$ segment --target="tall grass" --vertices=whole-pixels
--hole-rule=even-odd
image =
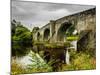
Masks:
[[[13,58],[13,60],[11,64],[11,75],[16,75],[26,73],[26,71],[22,66],[19,62],[18,64]]]
[[[96,58],[94,57],[92,57],[88,54],[80,52],[81,53],[77,53],[76,56],[75,54],[73,58],[70,59],[72,59],[70,64],[69,65],[63,64],[62,66],[62,70],[61,71],[74,70],[87,70],[96,69]]]

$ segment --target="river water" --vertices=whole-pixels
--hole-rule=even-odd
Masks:
[[[15,56],[17,57],[12,57],[12,61],[13,59],[18,63],[20,64],[25,68],[29,65],[34,63],[30,60],[32,60],[31,54],[32,56],[32,53],[36,55],[35,56],[41,61],[39,62],[45,62],[40,56],[38,53],[34,53],[33,51],[30,51],[27,55],[19,57]]]

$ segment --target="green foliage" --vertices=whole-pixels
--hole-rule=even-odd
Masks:
[[[92,61],[94,59],[90,57],[91,56],[83,53],[79,54],[79,56],[76,56],[75,60],[73,61],[73,64],[74,64],[76,70],[86,70],[86,69],[95,69],[95,64],[94,61]],[[78,58],[76,59],[76,58]],[[92,61],[92,62],[91,62]]]
[[[79,37],[77,36],[69,36],[66,38],[69,42],[70,41],[78,40]]]
[[[32,60],[31,58],[32,64],[28,65],[29,68],[27,69],[29,69],[31,73],[34,72],[51,72],[52,71],[52,67],[45,62],[41,57],[37,56],[37,54],[32,52],[31,54]]]
[[[71,26],[71,28],[70,26],[66,32],[66,34],[67,36],[71,36],[75,29],[74,25]]]
[[[51,43],[53,44],[49,43],[45,43],[44,46],[47,48],[59,48],[70,47],[72,45],[68,42],[63,42],[65,43]]]
[[[75,49],[69,49],[70,59],[70,61],[73,61],[77,55],[77,51],[76,53]]]
[[[78,34],[73,34],[74,30],[75,32],[75,27],[73,25],[69,28],[68,29],[66,32],[66,37],[67,35],[66,40],[68,41],[72,41],[80,39],[79,38]]]
[[[19,56],[24,55],[28,53],[30,47],[31,49],[32,45],[32,36],[30,31],[25,27],[19,24],[18,24],[15,29],[15,32],[12,36],[12,56]]]
[[[69,65],[65,64],[62,64],[62,67],[61,65],[57,65],[59,61],[60,60],[51,59],[48,63],[43,60],[43,59],[36,55],[36,53],[32,52],[32,54],[30,56],[32,57],[31,62],[32,60],[32,64],[28,65],[28,68],[23,68],[22,65],[16,62],[12,62],[11,64],[12,70],[11,68],[11,73],[12,75],[23,74],[30,73],[34,73],[38,72],[36,73],[41,72],[51,72],[56,70],[57,71],[61,71],[76,70],[86,70],[95,69],[96,67],[96,59],[93,57],[92,57],[88,54],[82,52],[78,53],[74,52],[76,51],[73,52],[73,49],[71,52],[70,50],[71,59],[73,60],[70,60],[70,64]],[[51,65],[55,63],[55,65],[51,66]]]
[[[40,45],[47,48],[57,48],[70,47],[71,46],[70,42],[66,41],[68,42],[60,43],[54,43],[44,42],[34,41],[34,45],[39,46]]]
[[[58,48],[62,46],[55,44],[54,44],[45,44],[45,47],[48,48]]]
[[[70,64],[68,65],[63,65],[63,67],[62,71],[69,70],[89,70],[97,68],[96,67],[96,59],[93,57],[92,57],[88,54],[82,52],[78,53],[74,53],[74,56],[72,55],[70,55],[74,57],[71,57],[71,59],[72,59]],[[73,53],[72,52],[72,54],[73,54]]]

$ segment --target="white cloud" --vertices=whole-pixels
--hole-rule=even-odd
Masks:
[[[50,21],[48,20],[55,20],[60,18],[64,16],[68,16],[67,15],[82,11],[90,8],[92,8],[95,6],[91,6],[87,5],[89,6],[84,5],[64,4],[47,3],[39,2],[34,2],[18,1],[12,1],[12,19],[16,19],[18,21],[22,22],[22,24],[23,24],[27,27],[31,29],[35,26],[37,26],[41,27],[47,23]]]

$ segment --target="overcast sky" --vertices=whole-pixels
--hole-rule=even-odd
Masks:
[[[71,14],[72,14],[85,10],[92,8],[96,7],[95,6],[87,5],[77,5],[67,4],[63,4],[47,3],[34,2],[30,1],[32,2],[26,1],[17,1],[13,0],[11,4],[11,6],[12,12],[11,10],[12,15],[12,19],[16,19],[14,20],[19,21],[23,24],[30,29],[31,29],[36,26],[41,27],[47,24],[47,22],[48,24],[50,20],[55,20],[68,15]]]

